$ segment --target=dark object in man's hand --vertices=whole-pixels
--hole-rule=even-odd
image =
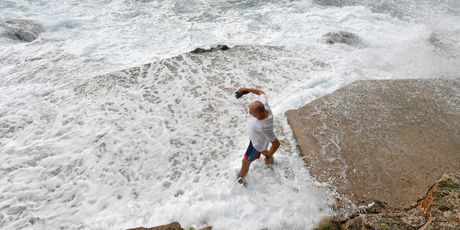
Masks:
[[[247,91],[239,91],[235,92],[235,95],[237,99],[243,96],[244,95],[250,93]]]

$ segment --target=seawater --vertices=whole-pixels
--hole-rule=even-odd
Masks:
[[[0,3],[0,22],[12,19],[32,19],[43,25],[46,31],[31,43],[22,43],[0,36],[0,229],[120,229],[138,226],[153,226],[177,220],[187,227],[213,226],[217,229],[311,229],[322,217],[334,213],[328,206],[334,202],[334,195],[326,185],[314,181],[303,164],[284,114],[355,80],[372,79],[435,78],[457,78],[460,71],[460,5],[458,1],[325,1],[202,1],[198,0],[164,1],[42,1],[4,0]],[[277,132],[283,144],[277,155],[278,164],[272,171],[260,161],[251,166],[247,188],[236,186],[234,179],[247,143],[247,105],[254,97],[249,96],[239,100],[233,98],[232,92],[241,86],[256,86],[266,90],[275,116]],[[205,57],[196,59],[183,54],[197,47],[210,47],[217,44],[246,45],[228,52],[228,56],[219,62]],[[119,82],[104,74],[152,62],[148,77],[134,82]],[[356,47],[343,44],[325,45],[322,34],[337,31],[353,32],[361,38],[362,44]]]

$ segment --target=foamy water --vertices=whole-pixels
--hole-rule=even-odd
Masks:
[[[211,225],[218,229],[310,229],[324,216],[333,213],[329,206],[333,201],[333,194],[321,184],[315,183],[304,166],[284,114],[287,110],[296,108],[355,80],[364,79],[431,78],[455,78],[460,71],[460,5],[455,1],[442,1],[435,4],[425,1],[303,1],[90,1],[35,1],[31,3],[17,0],[0,2],[0,21],[17,18],[34,20],[44,25],[46,31],[32,43],[20,43],[0,36],[0,229],[119,229],[138,226],[152,226],[176,220],[187,226],[201,227]],[[246,189],[235,184],[235,176],[248,141],[246,106],[254,97],[235,100],[232,93],[240,86],[262,87],[267,91],[282,145],[276,156],[278,163],[273,170],[258,161],[251,166]],[[321,40],[323,34],[340,30],[352,32],[360,36],[363,45],[356,47],[341,44],[327,45]],[[196,47],[208,47],[219,43],[237,45],[258,45],[237,47],[222,53],[199,55],[182,54]],[[151,65],[126,74],[95,76],[155,61]]]

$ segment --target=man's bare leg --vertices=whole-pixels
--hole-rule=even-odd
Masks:
[[[243,159],[242,162],[242,164],[240,172],[238,176],[239,177],[244,178],[247,174],[248,173],[251,162],[247,161],[249,160]]]

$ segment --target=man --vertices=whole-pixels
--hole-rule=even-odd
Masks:
[[[280,144],[273,130],[273,114],[268,104],[266,95],[262,90],[254,88],[241,88],[235,93],[237,98],[239,98],[245,94],[252,93],[259,96],[258,100],[252,102],[249,106],[249,113],[252,115],[249,130],[249,136],[250,142],[243,159],[241,169],[238,176],[237,183],[244,184],[244,178],[248,173],[251,162],[258,158],[259,160],[261,154],[264,155],[265,164],[270,165],[274,164],[273,156]],[[268,151],[269,141],[272,145]]]

